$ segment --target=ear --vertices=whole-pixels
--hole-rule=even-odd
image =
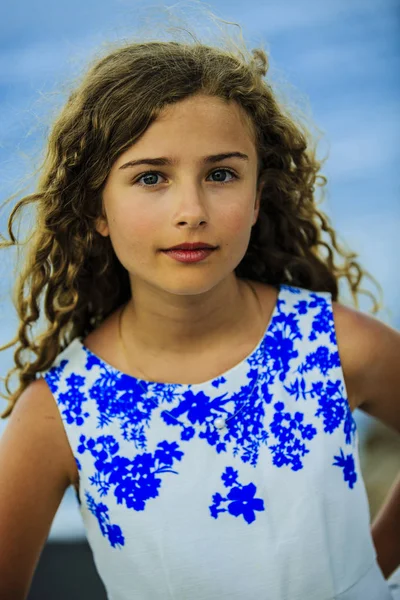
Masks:
[[[109,234],[109,229],[107,221],[104,217],[100,217],[96,220],[96,224],[95,227],[98,233],[99,233],[106,238]]]

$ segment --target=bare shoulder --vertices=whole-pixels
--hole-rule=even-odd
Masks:
[[[391,426],[400,427],[400,417],[393,419],[395,411],[400,416],[400,399],[399,395],[400,383],[400,332],[372,316],[337,302],[332,302],[338,349],[349,394],[352,408],[359,407]]]
[[[14,407],[0,441],[0,598],[25,598],[27,593],[42,549],[48,536],[52,522],[65,492],[71,482],[72,472],[70,457],[71,451],[69,447],[59,413],[46,382],[42,378],[33,382],[23,391]]]
[[[400,333],[385,324],[377,318],[337,302],[332,302],[337,341],[341,357],[349,374],[355,375],[364,368],[372,366],[372,363],[382,355],[387,358],[392,352],[399,349]]]
[[[15,435],[18,432],[26,438],[33,437],[40,431],[40,439],[36,440],[32,439],[36,444],[42,444],[44,449],[55,458],[61,469],[60,477],[67,477],[68,484],[75,484],[78,480],[76,463],[71,449],[68,440],[57,405],[50,389],[44,378],[40,377],[28,386],[17,401],[10,416],[7,428],[15,430]]]

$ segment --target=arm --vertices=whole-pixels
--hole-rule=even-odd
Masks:
[[[372,525],[372,536],[378,555],[378,562],[385,577],[388,578],[397,569],[400,564],[400,475],[394,483],[385,501]]]
[[[338,345],[351,408],[359,408],[376,418],[400,433],[400,333],[374,318],[333,302]],[[377,560],[385,577],[389,577],[400,565],[400,473],[398,477],[372,525],[372,536],[377,553]]]
[[[31,582],[40,554],[45,543],[54,517],[66,489],[71,483],[71,452],[56,404],[46,383],[42,378],[30,384],[21,395],[15,406],[0,440],[0,596],[1,600],[24,600],[27,596]]]

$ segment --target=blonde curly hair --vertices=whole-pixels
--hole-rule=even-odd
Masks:
[[[258,160],[258,185],[264,183],[258,220],[253,227],[247,252],[235,271],[237,276],[275,285],[286,283],[316,291],[329,291],[337,301],[339,279],[347,281],[354,301],[358,307],[357,295],[364,293],[374,300],[373,313],[380,307],[371,293],[359,287],[364,275],[376,282],[355,260],[357,255],[340,247],[328,217],[317,208],[316,187],[324,187],[327,179],[319,173],[322,161],[317,160],[312,137],[307,128],[287,113],[266,77],[269,67],[267,53],[262,49],[236,51],[202,44],[194,37],[194,42],[150,41],[121,44],[92,63],[51,126],[36,192],[20,199],[10,214],[8,225],[10,241],[1,243],[0,248],[19,244],[13,233],[14,220],[20,210],[31,203],[37,208],[36,226],[26,245],[25,261],[14,286],[14,301],[19,319],[18,334],[2,351],[16,344],[14,365],[5,378],[8,406],[1,416],[6,419],[25,388],[52,364],[59,352],[77,336],[85,336],[119,306],[128,300],[131,293],[128,274],[117,258],[109,239],[96,232],[95,223],[102,212],[102,192],[112,165],[146,130],[166,106],[200,93],[235,102],[244,110],[254,127]],[[31,341],[27,333],[40,316],[39,300],[43,300],[43,310],[47,325],[44,332]],[[19,388],[12,392],[8,384],[14,372],[19,376]],[[22,359],[22,353],[27,350],[37,355],[35,360]]]

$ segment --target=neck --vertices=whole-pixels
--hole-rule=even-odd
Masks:
[[[185,354],[199,355],[202,351],[206,352],[218,346],[218,342],[237,339],[237,332],[246,329],[250,314],[259,316],[261,312],[257,295],[250,283],[235,276],[208,291],[195,296],[167,294],[163,295],[150,289],[145,289],[140,286],[132,287],[132,296],[120,314],[120,328],[126,350],[134,349],[135,353],[141,352],[155,356],[161,354],[169,356]]]

